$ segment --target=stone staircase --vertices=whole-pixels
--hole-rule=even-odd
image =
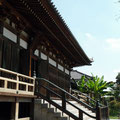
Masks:
[[[33,119],[38,120],[75,120],[71,118],[67,115],[52,105],[48,103],[48,102],[41,99],[37,99],[35,100],[35,104],[34,108],[35,106],[35,112],[34,110],[35,118]],[[75,101],[70,101],[71,103],[78,107],[79,107],[84,111],[85,111],[91,115],[95,116],[95,113],[94,113],[86,108]],[[71,112],[75,115],[78,116],[79,114],[79,112],[73,107],[68,104],[67,103],[66,108],[67,110]],[[91,118],[88,116],[84,114],[83,116],[83,120],[96,120],[92,118]],[[54,102],[60,105],[62,105],[62,101],[60,100],[53,100]]]
[[[66,91],[48,80],[47,80],[43,78],[38,78],[36,79],[35,96],[36,94],[37,98],[41,98],[42,100],[35,99],[35,109],[34,111],[35,115],[35,119],[33,120],[109,120],[108,107],[99,103],[99,101],[96,101],[91,98],[88,96],[86,97],[86,101],[83,101],[81,95],[80,98],[79,98]],[[46,84],[50,84],[49,85],[47,88]],[[55,90],[59,91],[59,93],[54,91]],[[93,103],[94,101],[94,105]],[[52,89],[53,88],[55,89]]]
[[[34,120],[68,120],[68,117],[62,116],[61,112],[59,112],[55,111],[55,108],[50,106],[47,102],[43,102],[45,101],[41,99],[35,99],[34,104]]]

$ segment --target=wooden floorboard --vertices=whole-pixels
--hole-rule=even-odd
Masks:
[[[32,95],[27,95],[23,94],[22,96],[22,94],[18,94],[10,93],[0,92],[0,96],[10,96],[17,97],[30,98],[36,98],[38,96]]]

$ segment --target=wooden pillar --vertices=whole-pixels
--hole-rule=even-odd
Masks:
[[[2,20],[0,20],[0,67],[2,67],[2,63],[3,51],[3,38],[2,40],[3,32],[3,28],[4,24]],[[1,71],[0,73],[1,75]]]
[[[58,82],[58,87],[60,85],[59,81],[58,70],[58,63],[56,59],[56,66],[57,74],[57,78],[56,78]]]
[[[31,76],[31,71],[32,73],[31,69],[32,65],[31,67],[32,63],[32,54],[33,52],[31,48],[30,50],[30,56],[29,60],[30,58],[29,70],[29,76]]]
[[[20,35],[21,31],[18,31],[17,34],[17,44],[20,45]]]
[[[48,48],[47,57],[47,61],[48,67],[47,65],[48,69],[47,67],[48,73],[47,79],[49,80],[49,50]]]
[[[49,75],[50,77],[49,73],[50,75],[49,70],[49,49],[46,50],[48,50],[46,56],[47,54],[47,71],[48,69],[47,73],[48,71],[47,79],[50,81]],[[47,89],[46,91],[46,95],[48,98],[49,99],[51,95],[48,91]],[[46,85],[49,89],[50,86],[48,82]]]
[[[15,109],[15,120],[18,120],[19,116],[19,103],[17,99],[16,98]]]
[[[4,22],[0,21],[0,35],[3,35],[3,23]]]
[[[69,71],[69,91],[71,94],[71,80],[70,75],[71,77],[71,73],[70,69],[68,69]]]
[[[65,73],[65,67],[63,66],[64,78],[64,88],[67,92],[66,86],[66,82]]]
[[[35,105],[34,107],[35,101],[35,99],[33,98],[31,103],[30,106],[30,117],[31,119],[29,120],[34,120],[34,113]]]

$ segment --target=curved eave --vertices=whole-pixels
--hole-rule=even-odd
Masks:
[[[43,5],[49,14],[52,19],[52,21],[53,19],[56,25],[61,31],[61,32],[65,33],[64,35],[67,39],[69,44],[72,44],[75,50],[75,51],[79,54],[75,57],[79,59],[77,61],[75,66],[74,64],[73,67],[85,65],[91,65],[92,62],[85,53],[79,44],[70,30],[64,20],[61,16],[57,9],[53,3],[53,2],[50,1],[52,0],[46,0],[48,1],[42,0],[41,0]],[[78,62],[82,60],[81,59],[84,61],[82,65],[81,62]]]

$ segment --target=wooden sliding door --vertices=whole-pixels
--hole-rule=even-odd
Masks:
[[[14,43],[10,42],[12,41],[0,39],[0,67],[10,70],[14,71],[15,72],[19,72],[19,55],[20,57],[19,53],[20,49],[18,45]]]
[[[47,60],[45,60],[39,59],[38,62],[37,73],[37,77],[48,79],[48,64]]]
[[[11,69],[12,71],[19,72],[19,62],[20,54],[19,56],[20,52],[20,49],[16,46],[12,46],[11,55]]]
[[[29,75],[29,71],[30,57],[30,51],[25,49],[21,49],[23,50],[20,50],[20,59],[19,64],[20,68],[19,66],[19,72],[22,74]]]

